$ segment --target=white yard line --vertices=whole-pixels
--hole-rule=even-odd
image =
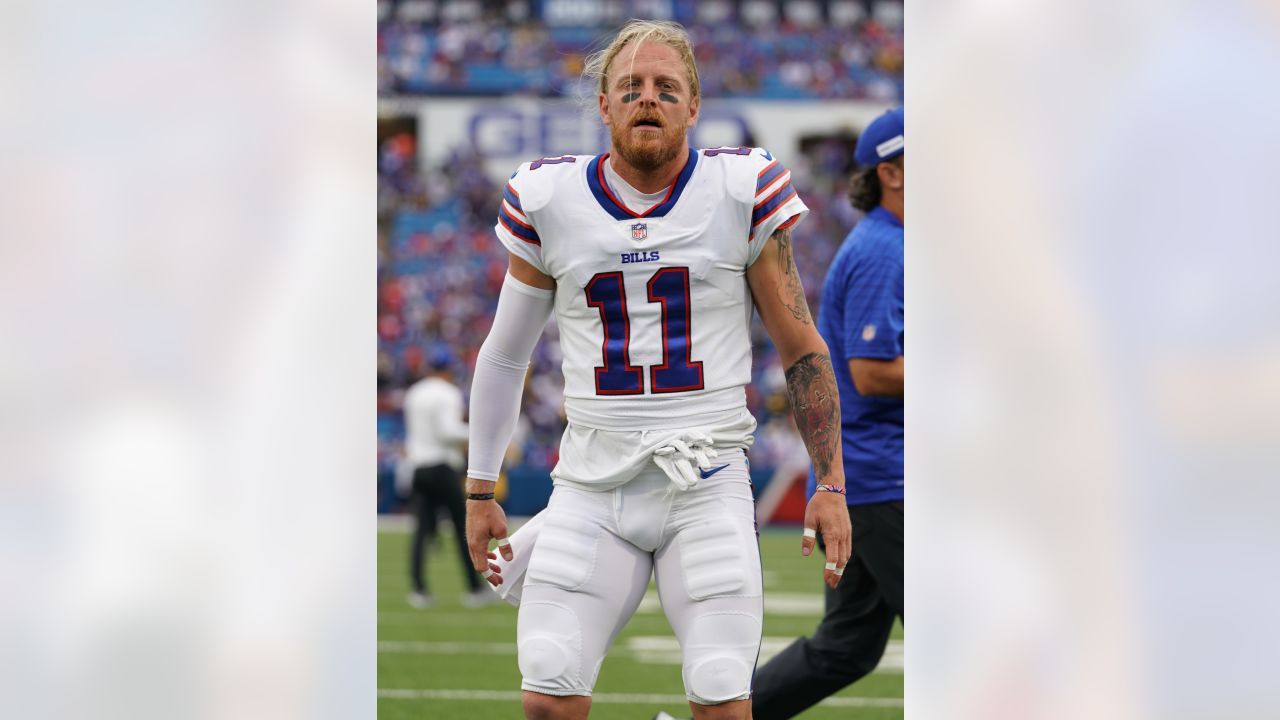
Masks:
[[[379,653],[398,654],[502,655],[516,655],[517,649],[514,643],[440,642],[420,641],[379,641],[378,646]]]
[[[813,616],[820,619],[824,609],[824,599],[822,593],[799,593],[767,592],[764,596],[765,615]],[[646,592],[637,610],[638,613],[662,613],[659,597],[655,591],[651,590]]]
[[[764,599],[765,615],[804,616],[813,617],[815,621],[823,616],[824,600],[821,593],[802,593],[766,592]],[[452,611],[443,611],[439,609],[431,609],[423,611],[409,609],[407,605],[401,610],[380,610],[378,619],[414,619],[420,622],[426,622],[429,613],[434,619]],[[653,589],[646,591],[636,612],[644,614],[660,614],[662,610],[658,594]],[[460,618],[467,616],[469,621],[486,617],[465,611],[452,612]],[[516,611],[513,607],[509,612],[513,616]],[[510,622],[504,615],[502,622]],[[497,606],[505,609],[504,603]]]
[[[408,641],[380,641],[378,645],[378,652],[388,654],[497,655],[516,656],[516,645],[512,642],[502,643]],[[669,636],[638,636],[629,638],[614,648],[613,654],[651,664],[680,665],[682,661],[681,651],[676,638]],[[881,661],[874,671],[878,673],[902,673],[904,669],[903,641],[891,640]],[[795,638],[767,636],[763,638],[758,663],[763,664],[791,643]]]
[[[681,649],[675,636],[634,636],[626,639],[621,649],[634,660],[644,663],[657,664],[680,665],[682,661]],[[881,661],[877,667],[875,672],[902,673],[904,669],[903,643],[899,640],[891,640]],[[762,640],[758,665],[765,663],[793,642],[796,638],[765,636]]]
[[[522,698],[521,691],[470,690],[450,689],[381,689],[377,690],[379,698],[412,700],[427,699],[439,700],[498,701],[519,702]],[[682,705],[688,701],[683,695],[668,694],[618,693],[597,693],[592,696],[593,703],[610,704],[629,704]],[[903,707],[902,698],[859,697],[835,697],[823,700],[818,705],[832,707]]]
[[[424,610],[415,610],[391,611],[383,610],[378,613],[378,624],[409,625],[425,629],[431,622],[462,625],[474,627],[480,625],[496,627],[508,626],[514,629],[516,620],[514,610],[509,614],[487,614],[469,610],[450,611],[433,608]]]

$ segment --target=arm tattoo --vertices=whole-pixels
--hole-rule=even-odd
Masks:
[[[778,262],[784,279],[779,291],[780,300],[795,319],[806,325],[812,324],[809,308],[792,252],[791,233],[789,228],[782,228],[773,233],[772,237],[777,240],[779,249]]]
[[[799,359],[785,371],[786,382],[796,424],[813,464],[815,474],[820,484],[831,471],[833,462],[840,451],[840,410],[835,377],[828,355],[812,352]]]

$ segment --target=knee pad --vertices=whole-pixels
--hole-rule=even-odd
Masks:
[[[684,650],[683,674],[688,700],[701,704],[716,704],[748,697],[754,665],[759,652],[761,637],[761,625],[759,619],[749,614],[731,613],[714,613],[699,616],[694,619]]]
[[[566,673],[571,661],[571,652],[566,637],[541,634],[530,637],[519,645],[519,667],[523,676],[527,679],[539,682],[554,679]]]
[[[581,666],[582,648],[581,631],[577,616],[568,608],[558,604],[541,602],[524,602],[521,607],[518,625],[518,664],[526,689],[547,691],[551,694],[559,694],[582,689]]]

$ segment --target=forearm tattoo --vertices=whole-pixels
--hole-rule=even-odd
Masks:
[[[777,240],[779,249],[778,260],[783,279],[779,291],[780,299],[794,319],[810,326],[812,321],[805,293],[795,264],[792,249],[790,228],[776,230],[772,237]]]
[[[815,475],[820,483],[831,472],[832,464],[840,451],[840,411],[835,376],[828,356],[822,353],[812,352],[799,359],[785,371],[786,382],[796,424],[813,464]]]

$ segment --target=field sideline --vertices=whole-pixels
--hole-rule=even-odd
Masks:
[[[472,610],[461,605],[463,582],[447,524],[443,524],[439,542],[428,550],[427,578],[437,602],[430,610],[414,610],[404,601],[408,591],[408,535],[403,529],[380,529],[378,547],[378,716],[383,720],[504,720],[521,718],[519,683],[514,644],[516,609],[503,603]],[[601,669],[591,715],[593,720],[648,720],[660,709],[685,717],[689,716],[681,682],[678,645],[660,609],[652,585],[638,612],[621,634]],[[796,637],[810,633],[821,615],[821,559],[800,557],[798,530],[766,530],[760,534],[766,585],[765,635],[761,663]],[[902,627],[897,626],[885,659],[873,674],[801,716],[807,720],[887,720],[903,718]]]

